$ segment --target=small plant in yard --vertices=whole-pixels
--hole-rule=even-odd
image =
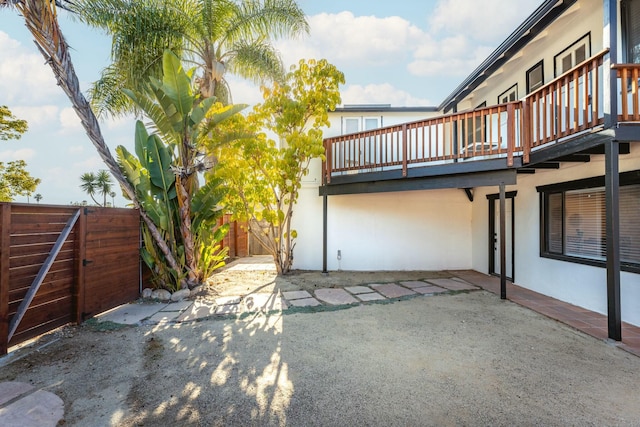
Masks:
[[[297,231],[290,226],[303,177],[308,174],[310,160],[323,157],[324,151],[321,128],[329,125],[327,112],[334,109],[340,102],[339,85],[344,82],[344,75],[336,67],[324,60],[302,60],[287,75],[284,83],[263,89],[264,102],[256,106],[247,117],[239,116],[222,127],[219,135],[213,134],[209,144],[209,150],[220,162],[214,173],[223,179],[228,188],[225,203],[232,212],[235,219],[248,222],[250,232],[265,249],[273,256],[278,274],[285,274],[291,270]],[[268,138],[263,130],[271,131],[278,136],[280,143]],[[230,135],[237,139],[228,144]]]

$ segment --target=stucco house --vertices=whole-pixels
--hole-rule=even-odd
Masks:
[[[640,326],[640,143],[640,95],[638,91],[640,68],[640,0],[545,0],[509,37],[438,106],[411,111],[383,106],[346,106],[332,114],[332,125],[325,133],[326,162],[316,162],[304,185],[294,219],[300,237],[295,250],[295,268],[333,270],[420,270],[471,269],[501,276],[503,287],[508,280],[528,289],[609,316],[609,338],[620,340],[620,321]]]

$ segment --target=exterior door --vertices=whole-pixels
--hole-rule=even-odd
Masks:
[[[493,194],[487,196],[489,204],[489,273],[493,275],[498,275],[501,273],[500,254],[500,204],[499,195]],[[514,201],[516,192],[510,192],[506,194],[505,213],[506,264],[505,265],[507,280],[514,281],[514,250],[515,246],[514,233],[515,220],[514,209]]]

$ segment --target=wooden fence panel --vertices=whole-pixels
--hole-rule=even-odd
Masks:
[[[139,236],[140,224],[138,211],[129,209],[99,208],[88,208],[0,203],[0,354],[5,354],[9,346],[14,345],[68,323],[81,322],[89,317],[138,297],[140,280]],[[81,208],[81,214],[76,224],[50,268],[10,341],[7,340],[10,324],[67,221]]]
[[[140,262],[139,253],[140,231],[140,219],[138,211],[129,209],[97,208],[92,208],[85,209],[86,223],[86,235],[84,261],[84,283],[82,307],[79,312],[83,320],[124,303],[130,302],[139,296],[140,288]]]
[[[25,205],[13,204],[9,206],[10,213],[9,228],[1,230],[10,243],[8,249],[8,284],[7,323],[14,317],[19,306],[27,294],[29,288],[47,257],[57,238],[70,218],[77,212],[78,207],[52,208],[35,205]],[[60,254],[45,277],[40,289],[26,311],[8,345],[14,345],[72,321],[73,306],[71,297],[74,284],[74,261],[73,251],[66,251]],[[66,241],[73,246],[77,235],[73,232]],[[32,246],[35,253],[25,255]],[[3,334],[0,338],[6,341],[7,335]],[[44,246],[47,251],[41,251]]]

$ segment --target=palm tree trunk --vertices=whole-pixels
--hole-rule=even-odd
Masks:
[[[188,277],[190,282],[195,283],[200,279],[197,272],[197,265],[195,255],[195,247],[191,225],[191,203],[189,193],[187,189],[189,185],[189,179],[178,176],[176,180],[176,191],[179,205],[180,225],[180,230],[184,246],[184,252],[186,264],[188,271]]]
[[[45,0],[24,0],[16,3],[15,6],[25,19],[25,24],[31,33],[38,48],[45,59],[52,69],[58,84],[69,98],[87,134],[103,161],[137,209],[163,254],[169,265],[177,271],[181,270],[172,253],[156,226],[142,209],[134,190],[122,174],[103,137],[97,119],[88,102],[80,90],[78,81],[69,52],[68,47],[57,22],[56,9],[55,3]]]

